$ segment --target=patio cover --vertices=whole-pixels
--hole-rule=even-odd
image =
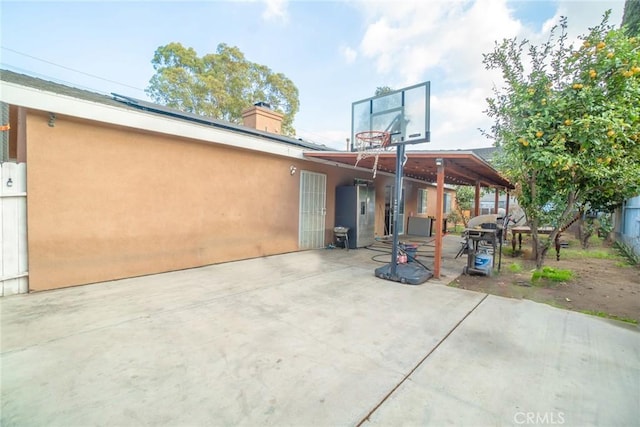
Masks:
[[[437,182],[436,232],[434,266],[433,274],[436,278],[440,277],[442,246],[442,231],[444,192],[444,184],[476,186],[476,200],[475,213],[478,214],[479,204],[480,187],[489,187],[509,191],[515,187],[487,162],[471,151],[406,151],[407,160],[404,166],[404,176],[430,183]],[[332,151],[312,151],[303,153],[306,158],[321,160],[335,165],[342,164],[361,167],[367,169],[372,169],[375,160],[373,156],[362,159],[357,162],[358,152]],[[380,154],[377,167],[378,171],[395,174],[395,166],[396,150]]]

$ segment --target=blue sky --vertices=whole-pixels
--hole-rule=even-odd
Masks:
[[[294,123],[299,137],[338,149],[344,149],[351,130],[351,102],[372,96],[378,86],[398,88],[426,81],[432,82],[431,121],[432,143],[414,146],[419,149],[467,149],[492,145],[477,129],[486,129],[492,124],[483,112],[493,84],[498,82],[496,75],[483,70],[482,54],[490,51],[495,40],[516,36],[542,42],[550,27],[562,16],[568,16],[570,34],[575,37],[598,23],[605,10],[612,9],[611,24],[620,25],[624,0],[542,1],[468,0],[322,1],[284,0],[172,2],[166,1],[103,1],[45,2],[1,0],[0,7],[1,42],[0,59],[3,68],[107,94],[111,92],[146,99],[144,91],[154,71],[150,62],[157,47],[173,42],[194,48],[200,56],[214,51],[219,43],[237,46],[248,60],[265,65],[291,79],[299,90],[300,108]]]

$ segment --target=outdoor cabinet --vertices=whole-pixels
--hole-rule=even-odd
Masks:
[[[364,185],[355,185],[353,186],[340,186],[336,188],[336,199],[335,226],[349,227],[348,240],[350,248],[364,247],[373,244],[375,240],[375,188]]]

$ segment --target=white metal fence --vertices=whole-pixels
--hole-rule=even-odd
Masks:
[[[0,295],[4,296],[28,292],[28,267],[26,197],[26,164],[5,162],[0,164]]]

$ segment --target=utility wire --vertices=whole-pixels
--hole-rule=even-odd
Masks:
[[[75,72],[83,75],[101,80],[107,82],[116,84],[122,86],[137,90],[143,92],[145,91],[137,87],[126,84],[112,80],[92,74],[88,73],[78,70],[62,65],[40,58],[6,47],[7,46],[0,46],[4,50],[23,56],[39,61],[52,65],[63,69]]]
[[[50,61],[4,46],[0,46],[1,49],[35,60],[67,70],[90,77],[136,90],[141,92],[146,93],[143,89],[109,79],[103,77],[88,73]],[[325,137],[307,130],[297,128],[303,131],[308,135],[313,136],[310,141],[318,144],[322,144],[329,147],[336,145],[336,141]],[[18,70],[24,71],[29,73],[30,71],[4,63],[6,65]],[[50,76],[41,75],[44,77],[51,78]]]

